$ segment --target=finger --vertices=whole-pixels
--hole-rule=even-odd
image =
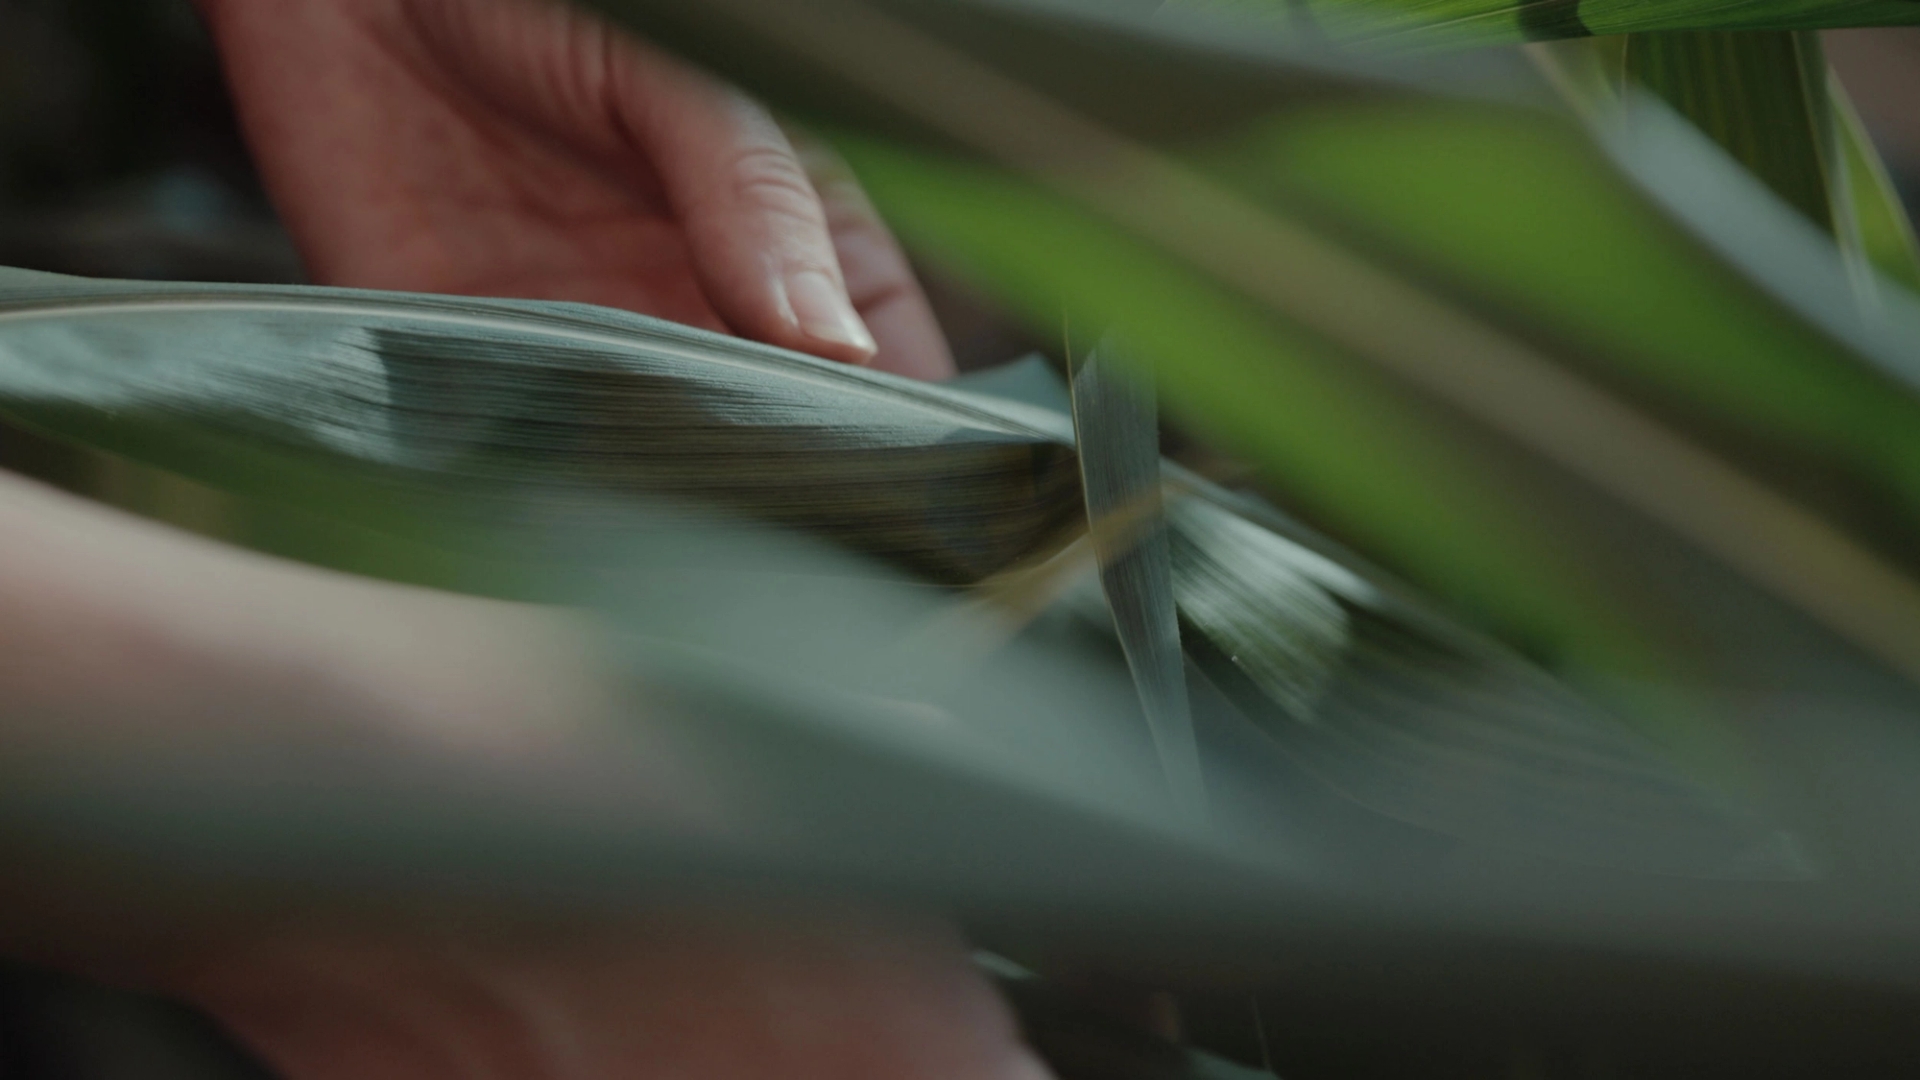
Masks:
[[[663,57],[652,65],[647,84],[628,108],[643,117],[640,133],[687,235],[694,262],[710,302],[736,333],[844,362],[866,363],[874,357],[878,345],[853,303],[821,199],[786,135],[764,109],[735,91]]]
[[[850,301],[821,202],[784,133],[765,110],[734,89],[570,6],[518,0],[408,0],[417,25],[448,65],[463,72],[493,105],[530,123],[550,137],[647,186],[657,181],[686,237],[693,266],[707,300],[731,330],[743,336],[841,361],[865,364],[876,352],[875,340]]]
[[[911,377],[934,380],[952,377],[957,372],[950,348],[906,256],[851,171],[832,149],[800,132],[787,129],[822,203],[851,300],[873,335],[879,347],[871,366]]]

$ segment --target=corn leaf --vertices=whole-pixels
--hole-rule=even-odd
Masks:
[[[1162,485],[1157,414],[1151,381],[1117,367],[1110,354],[1117,346],[1108,338],[1074,363],[1071,394],[1082,481],[1102,585],[1170,788],[1177,800],[1197,814],[1204,814],[1205,794],[1194,738],[1181,647],[1167,526],[1161,502]]]
[[[1847,94],[1821,59],[1818,39],[1809,34],[1694,33],[1621,36],[1604,42],[1534,46],[1534,54],[1559,89],[1593,123],[1618,114],[1625,102],[1620,90],[1628,79],[1660,96],[1784,200],[1832,234],[1848,258],[1862,303],[1876,304],[1882,279],[1912,290],[1920,281],[1920,256],[1905,209]]]
[[[1236,972],[1275,976],[1307,954],[1384,959],[1410,946],[1521,945],[1543,969],[1603,946],[1616,963],[1679,967],[1709,950],[1735,979],[1813,948],[1818,973],[1858,974],[1842,949],[1818,948],[1859,929],[1861,909],[1817,881],[1759,893],[1761,906],[1726,911],[1727,882],[1644,876],[1573,867],[1552,857],[1585,854],[1589,834],[1566,836],[1545,862],[1415,832],[1382,843],[1380,826],[1300,780],[1276,787],[1261,755],[1232,725],[1211,729],[1209,764],[1219,777],[1205,830],[1167,805],[1149,752],[1116,717],[1132,698],[1123,669],[1044,637],[986,660],[932,662],[921,632],[954,612],[954,599],[795,539],[678,517],[619,501],[601,506],[627,559],[594,580],[594,606],[626,631],[616,655],[628,676],[618,725],[556,731],[532,754],[450,754],[403,740],[359,739],[359,724],[286,725],[288,715],[312,720],[309,683],[217,703],[218,724],[183,724],[164,741],[124,738],[124,708],[105,718],[67,713],[43,727],[7,702],[16,737],[0,767],[0,837],[40,897],[72,898],[77,911],[105,896],[138,896],[131,915],[184,937],[281,904],[315,917],[377,915],[383,924],[506,916],[564,929],[619,928],[661,906],[739,898],[812,905],[852,890],[961,913],[986,943],[1047,940],[1049,954],[1121,970],[1153,962],[1143,938],[1231,950]],[[363,633],[355,614],[325,608],[300,614],[328,636]],[[1673,822],[1627,821],[1653,841]]]
[[[1907,212],[1881,158],[1845,90],[1829,72],[1827,96],[1831,104],[1845,171],[1845,228],[1841,242],[1857,247],[1867,264],[1886,279],[1920,293],[1920,250]]]
[[[1842,166],[1838,161],[1826,67],[1817,36],[1806,32],[1729,33],[1727,32],[1638,34],[1627,41],[1626,75],[1659,96],[1721,146],[1778,195],[1828,232],[1836,228],[1833,205]]]
[[[1473,47],[1613,34],[1676,31],[1785,31],[1884,25],[1906,25],[1920,22],[1920,12],[1901,0],[1553,0],[1182,0],[1180,7],[1264,18],[1283,32],[1320,34],[1337,42],[1403,48]]]
[[[9,411],[21,420],[271,505],[299,491],[300,509],[431,543],[456,506],[496,488],[531,483],[705,498],[834,536],[856,550],[879,551],[937,580],[969,582],[996,571],[1077,514],[1079,489],[1070,442],[958,405],[914,405],[935,391],[900,383],[873,384],[789,354],[747,349],[667,323],[621,319],[610,312],[560,305],[540,311],[479,301],[234,288],[110,285],[46,278],[13,293],[3,321],[15,361]],[[641,421],[678,434],[679,442],[627,443],[624,432]],[[415,503],[408,478],[425,478],[448,506]],[[928,487],[927,470],[974,479],[949,493]],[[780,477],[736,466],[743,456],[784,462]],[[871,420],[874,400],[900,403],[888,419]],[[773,410],[744,430],[735,421],[758,408]]]
[[[226,538],[268,547],[316,520],[296,555],[322,564],[504,596],[567,601],[596,565],[627,566],[645,545],[599,507],[665,499],[804,531],[932,582],[971,583],[1015,567],[1047,550],[1065,523],[1108,517],[1111,500],[1138,498],[1142,467],[1128,464],[1130,481],[1083,504],[1067,418],[594,308],[305,289],[143,285],[43,277],[0,293],[0,415],[192,480],[238,502]],[[1584,861],[1718,873],[1743,865],[1755,842],[1733,806],[1682,772],[1608,714],[1358,567],[1344,571],[1296,528],[1188,477],[1170,541],[1181,560],[1160,570],[1181,618],[1233,668],[1257,723],[1361,805],[1452,835]],[[746,605],[734,598],[699,616],[696,594],[638,605],[673,612],[677,646],[724,650]],[[525,518],[602,559],[556,559],[517,522]],[[1115,402],[1082,383],[1083,425]],[[753,631],[794,650],[790,623],[773,620]],[[770,643],[764,661],[807,671],[806,648],[783,660]],[[1199,785],[1190,730],[1187,739],[1181,784]],[[338,558],[324,542],[346,530],[359,541]],[[1560,798],[1554,784],[1570,773],[1590,781]],[[912,656],[884,666],[911,684]],[[278,528],[250,532],[244,524],[263,515]]]

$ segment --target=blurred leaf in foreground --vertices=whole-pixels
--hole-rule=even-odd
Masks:
[[[1920,14],[1902,0],[1687,0],[1177,0],[1188,8],[1262,16],[1291,33],[1319,34],[1345,44],[1383,45],[1395,48],[1461,48],[1613,34],[1698,30],[1775,31],[1920,23]]]
[[[1112,355],[1120,346],[1110,337],[1073,362],[1071,392],[1076,439],[1089,522],[1104,591],[1170,787],[1176,799],[1197,815],[1204,815],[1205,789],[1199,766],[1183,664],[1167,525],[1163,507],[1157,404],[1150,379],[1117,367]]]

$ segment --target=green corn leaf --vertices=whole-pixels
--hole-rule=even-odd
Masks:
[[[596,565],[627,566],[649,544],[599,508],[666,498],[805,532],[932,582],[973,582],[1028,561],[1088,508],[1104,515],[1106,494],[1083,505],[1067,418],[596,308],[307,289],[145,285],[44,277],[0,291],[0,415],[161,471],[179,473],[282,526],[226,537],[268,548],[295,523],[322,523],[295,554],[324,564],[508,596],[559,601]],[[1188,477],[1170,541],[1181,563],[1160,568],[1181,618],[1228,663],[1221,671],[1257,724],[1361,805],[1453,835],[1587,862],[1645,864],[1687,872],[1732,872],[1755,842],[1738,815],[1615,720],[1502,650],[1406,597],[1286,522]],[[766,638],[763,663],[809,667],[789,621],[737,626],[751,606],[736,597],[698,615],[699,591],[641,604],[679,649],[726,650],[728,639]],[[517,522],[532,518],[599,562],[556,559]],[[915,665],[910,656],[886,663],[891,696],[914,700]],[[343,559],[319,545],[346,532],[357,540]],[[1557,797],[1556,778],[1578,774],[1590,781]],[[1183,783],[1198,786],[1191,741]],[[1486,702],[1511,703],[1495,720]]]
[[[1611,367],[1688,403],[1826,454],[1846,454],[1903,503],[1915,499],[1913,467],[1920,445],[1906,445],[1912,400],[1863,363],[1725,269],[1715,267],[1623,186],[1607,177],[1607,163],[1571,135],[1526,122],[1409,109],[1336,112],[1276,126],[1234,170],[1269,191],[1305,196],[1371,232],[1384,235],[1427,264],[1565,330],[1587,355],[1603,351]],[[1390,177],[1384,166],[1404,155],[1426,162],[1418,177]],[[1840,261],[1828,254],[1829,283],[1843,286]],[[1842,326],[1854,317],[1842,306],[1828,315]]]
[[[1918,23],[1920,12],[1902,0],[1562,0],[1178,0],[1183,8],[1263,21],[1280,33],[1323,37],[1344,44],[1424,49],[1472,47],[1593,36],[1674,31],[1786,31]]]
[[[1520,523],[1479,477],[1491,470],[1411,409],[1305,338],[1102,221],[1012,183],[876,146],[842,140],[841,147],[903,234],[1045,326],[1065,306],[1077,323],[1124,325],[1136,347],[1151,354],[1167,377],[1171,406],[1203,422],[1209,434],[1275,465],[1295,495],[1328,519],[1459,602],[1500,613],[1513,625],[1544,632],[1584,609],[1569,594],[1575,574],[1550,561],[1545,540]]]
[[[1866,303],[1877,301],[1876,274],[1911,289],[1920,284],[1920,261],[1907,214],[1866,131],[1845,92],[1822,60],[1818,38],[1808,33],[1698,33],[1629,35],[1590,45],[1562,43],[1554,55],[1538,54],[1559,87],[1591,120],[1621,108],[1620,84],[1628,79],[1660,96],[1788,203],[1832,234],[1853,265],[1856,285]]]
[[[972,581],[998,570],[1078,513],[1079,488],[1070,445],[962,406],[917,404],[936,392],[910,383],[875,384],[791,354],[752,349],[670,324],[564,304],[541,309],[479,301],[225,287],[102,285],[52,278],[12,292],[0,320],[15,356],[8,412],[23,421],[269,504],[299,491],[304,510],[431,543],[456,508],[503,486],[539,484],[705,498],[747,509],[766,519],[831,534],[856,550],[880,550],[937,580]],[[643,421],[678,432],[675,441],[624,443],[627,428]],[[780,480],[735,465],[745,453],[783,462]],[[944,469],[977,482],[942,493],[924,477]],[[867,422],[873,401],[899,402],[887,423]],[[408,478],[430,478],[427,494],[447,504],[417,503]],[[735,420],[758,409],[765,423],[742,430]]]
[[[890,78],[923,74],[888,62],[902,33],[920,41],[937,40],[947,54],[980,62],[1128,135],[1155,143],[1186,144],[1209,133],[1227,133],[1281,104],[1303,100],[1371,100],[1462,84],[1478,94],[1523,96],[1538,90],[1519,58],[1485,55],[1382,59],[1328,52],[1321,43],[1261,32],[1260,26],[1167,8],[1155,0],[724,0],[693,6],[672,0],[580,0],[588,7],[712,69],[793,115],[973,156],[980,148],[866,71],[837,61],[840,50],[852,49],[893,70]]]
[[[556,732],[534,755],[449,754],[413,742],[366,739],[359,721],[295,733],[279,720],[309,704],[310,680],[216,704],[222,724],[184,724],[165,741],[127,739],[112,717],[72,716],[38,730],[8,701],[0,710],[53,738],[16,740],[0,765],[0,835],[41,896],[137,895],[130,916],[187,936],[284,903],[311,916],[376,914],[387,927],[417,912],[441,927],[451,915],[616,929],[662,906],[736,898],[811,906],[854,890],[961,913],[988,947],[1043,940],[1050,955],[1120,970],[1146,962],[1166,940],[1233,950],[1235,972],[1278,975],[1310,946],[1349,956],[1395,955],[1413,940],[1438,948],[1527,942],[1550,965],[1605,944],[1612,963],[1685,964],[1705,947],[1738,977],[1838,939],[1862,917],[1838,889],[1808,881],[1756,893],[1776,900],[1756,916],[1724,911],[1730,881],[1692,881],[1710,866],[1696,849],[1672,877],[1567,866],[1592,850],[1592,833],[1565,833],[1531,859],[1450,839],[1388,830],[1293,774],[1279,786],[1252,733],[1215,720],[1207,759],[1219,778],[1205,829],[1167,807],[1149,755],[1116,716],[1132,695],[1123,669],[1042,638],[986,659],[932,661],[922,632],[955,612],[955,599],[786,536],[683,520],[617,501],[598,508],[619,522],[626,561],[596,580],[594,605],[626,633],[614,643],[626,673],[619,724]],[[1669,857],[1695,840],[1658,817],[1620,822]],[[326,635],[354,636],[368,611],[326,606],[300,613]],[[1817,972],[1859,975],[1841,951],[1819,948]],[[1561,809],[1595,795],[1561,776]],[[1671,810],[1645,790],[1647,773],[1631,806]],[[1540,815],[1507,824],[1548,832]]]
[[[1104,592],[1169,785],[1177,800],[1197,814],[1204,814],[1205,790],[1198,762],[1182,656],[1167,526],[1161,502],[1162,479],[1157,410],[1151,381],[1121,367],[1111,354],[1119,347],[1109,338],[1075,361],[1072,371],[1071,398],[1083,489]]]
[[[1909,217],[1883,162],[1845,90],[1829,72],[1827,97],[1831,105],[1845,171],[1844,202],[1848,226],[1842,233],[1843,244],[1856,245],[1865,262],[1886,279],[1920,293],[1920,253]]]
[[[1412,108],[1405,110],[1351,110],[1274,126],[1292,132],[1235,167],[1234,176],[1296,206],[1302,196],[1321,213],[1334,212],[1350,227],[1413,256],[1423,272],[1443,274],[1449,291],[1465,285],[1506,309],[1524,312],[1535,333],[1555,333],[1570,362],[1611,382],[1626,377],[1635,395],[1652,394],[1728,453],[1754,461],[1762,443],[1785,443],[1854,475],[1851,497],[1830,478],[1796,484],[1796,494],[1862,531],[1895,558],[1905,545],[1871,504],[1904,506],[1908,521],[1915,521],[1913,400],[1904,373],[1914,370],[1909,346],[1893,335],[1865,334],[1843,261],[1800,232],[1806,228],[1750,192],[1737,203],[1743,214],[1712,221],[1703,181],[1713,175],[1725,190],[1743,192],[1741,177],[1710,172],[1711,151],[1669,145],[1621,150],[1630,169],[1665,161],[1660,190],[1670,194],[1685,185],[1696,194],[1682,219],[1715,238],[1719,258],[1776,231],[1783,248],[1742,253],[1737,267],[1715,266],[1630,190],[1608,178],[1609,164],[1572,138],[1515,118],[1514,126]],[[1391,175],[1389,163],[1411,155],[1426,163],[1416,175]],[[1790,265],[1796,280],[1772,279],[1766,296],[1744,274],[1775,275]]]
[[[1784,200],[1828,232],[1836,229],[1834,206],[1841,174],[1826,67],[1817,36],[1806,32],[1695,32],[1642,34],[1629,37],[1625,53],[1626,76],[1656,94],[1703,131]]]

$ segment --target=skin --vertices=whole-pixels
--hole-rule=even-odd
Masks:
[[[700,72],[571,8],[535,0],[199,0],[222,55],[239,114],[263,178],[315,281],[343,286],[582,301],[632,310],[924,379],[952,375],[953,361],[907,261],[851,177],[820,147],[795,145],[760,105]]]
[[[563,299],[617,306],[922,378],[950,375],[953,363],[903,256],[856,187],[824,154],[798,151],[763,109],[715,81],[586,17],[535,0],[202,0],[264,181],[317,282],[344,286]],[[1036,1080],[1045,1076],[954,932],[938,921],[877,915],[654,913],[566,940],[428,927],[376,930],[288,914],[217,930],[218,917],[159,927],[139,903],[117,914],[95,889],[87,906],[51,904],[51,921],[0,923],[16,949],[194,1001],[288,1080],[605,1080],[630,1077]],[[248,699],[298,703],[271,714],[405,750],[531,761],[608,708],[584,662],[592,632],[558,613],[384,585],[241,553],[0,475],[0,694],[15,716],[65,717],[65,725],[0,729],[5,740],[185,738]]]

